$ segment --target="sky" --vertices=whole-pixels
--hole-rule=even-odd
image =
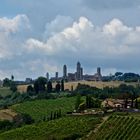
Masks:
[[[62,74],[63,65],[66,64],[68,68],[68,72],[75,72],[77,61],[80,61],[85,73],[94,74],[97,67],[101,67],[103,75],[113,74],[117,71],[126,72],[131,72],[140,73],[140,62],[139,64],[140,56],[140,0],[67,0],[16,0],[1,0],[0,3],[0,80],[6,77],[10,78],[13,74],[16,80],[25,80],[26,77],[35,78],[39,76],[44,76],[48,71],[53,77],[57,71]]]

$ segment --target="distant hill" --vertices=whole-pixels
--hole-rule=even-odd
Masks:
[[[69,82],[65,83],[65,91],[67,89],[71,91],[72,87],[73,87],[74,90],[77,86],[79,84],[77,83],[89,85],[93,87],[102,88],[107,86],[110,87],[117,87],[121,84],[134,85],[134,86],[138,83],[134,82],[130,82],[130,83],[118,81],[103,82],[99,81],[97,82],[95,81],[79,81],[75,82]],[[19,85],[18,87],[18,91],[22,92],[26,92],[27,86],[29,85]],[[53,87],[55,87],[56,83],[53,83]]]
[[[23,127],[11,130],[0,134],[0,140],[34,140],[32,139],[37,140],[75,140],[78,138],[82,137],[87,134],[93,129],[95,128],[98,123],[100,123],[100,118],[89,116],[72,116],[70,117],[66,117],[55,120],[50,121],[48,122],[44,122],[27,126],[23,126]]]
[[[76,99],[76,97],[70,97],[68,98],[64,97],[62,98],[54,99],[44,100],[46,99],[42,100],[28,101],[23,103],[14,105],[10,108],[13,108],[11,109],[20,114],[26,113],[24,114],[28,114],[36,121],[38,121],[43,119],[43,117],[46,117],[50,115],[52,111],[53,111],[53,112],[58,110],[61,109],[62,116],[63,115],[64,115],[68,112],[72,112],[74,110]]]

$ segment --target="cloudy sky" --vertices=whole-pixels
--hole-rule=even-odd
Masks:
[[[103,74],[109,74],[117,71],[128,72],[135,72],[140,74],[140,0],[58,0],[1,0],[0,3],[0,79],[14,75],[16,80],[23,80],[27,77],[35,78],[41,75],[45,76],[46,71],[54,75],[55,71],[62,73],[62,68],[63,64],[67,64],[69,72],[75,71],[75,66],[77,61],[80,61],[84,68],[84,72],[92,74],[96,73],[96,67],[101,66]]]

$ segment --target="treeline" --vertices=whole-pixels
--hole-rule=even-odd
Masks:
[[[64,80],[58,81],[56,84],[55,88],[53,90],[52,82],[47,80],[45,77],[38,77],[40,78],[36,79],[33,85],[29,85],[27,88],[27,93],[29,93],[29,95],[36,95],[40,93],[46,92],[47,93],[52,93],[53,92],[60,93],[60,91],[64,91]]]
[[[76,112],[80,112],[86,109],[95,108],[100,108],[101,106],[101,100],[98,99],[93,97],[93,96],[88,94],[86,95],[86,99],[84,100],[83,101],[81,97],[82,97],[79,93],[76,98],[75,107]]]
[[[83,96],[88,95],[86,94],[90,94],[94,97],[99,99],[103,99],[110,98],[119,99],[123,98],[127,96],[129,98],[133,97],[134,98],[139,97],[140,95],[140,86],[137,86],[135,87],[131,85],[121,84],[120,86],[116,87],[105,87],[102,89],[100,89],[96,87],[92,87],[88,85],[82,84],[79,83],[76,89],[73,91],[73,95],[77,94],[77,93]]]
[[[118,87],[105,87],[102,89],[100,89],[96,87],[92,87],[88,85],[81,84],[79,83],[77,87],[73,92],[73,96],[77,95],[76,103],[75,106],[75,110],[79,112],[80,111],[89,108],[100,108],[101,106],[101,101],[108,98],[119,99],[123,99],[125,103],[125,108],[127,108],[128,101],[131,101],[131,108],[140,108],[140,102],[137,100],[140,95],[140,86],[137,86],[135,87],[131,85],[122,84]],[[86,100],[85,101],[81,100],[81,96],[86,96]]]
[[[117,72],[113,75],[107,76],[103,76],[102,79],[102,81],[117,81],[132,82],[136,82],[140,81],[140,75],[139,74],[131,73],[127,73]]]

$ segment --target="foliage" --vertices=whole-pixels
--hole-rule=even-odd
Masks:
[[[34,88],[37,95],[39,92],[44,92],[45,90],[45,86],[47,82],[47,79],[44,77],[40,77],[36,80],[35,80],[34,84]]]
[[[122,84],[118,87],[105,87],[102,89],[97,88],[95,87],[91,87],[88,85],[78,84],[78,85],[74,92],[74,96],[77,92],[78,93],[83,96],[90,94],[95,98],[101,99],[112,98],[118,98],[123,99],[128,98],[132,99],[133,97],[134,99],[139,96],[140,96],[140,89],[139,85],[138,87],[135,87],[130,85]]]
[[[14,81],[11,81],[10,88],[10,89],[12,92],[16,92],[17,91],[17,87]]]
[[[50,81],[48,81],[47,86],[47,92],[50,93],[52,92],[52,82]]]
[[[124,74],[121,72],[117,72],[116,71],[115,76],[122,76]]]
[[[14,127],[14,123],[7,120],[2,120],[4,121],[0,121],[0,131],[3,131],[8,130]]]
[[[64,91],[64,80],[61,80],[61,91]]]
[[[79,93],[76,98],[75,106],[75,110],[78,111],[79,111],[79,106],[83,101],[81,99],[81,95]]]
[[[22,115],[21,113],[22,120],[23,118],[23,123],[27,124],[31,124],[35,122],[34,121],[30,115],[28,114],[23,113]]]
[[[100,108],[101,106],[101,101],[98,99],[94,98],[90,95],[87,95],[86,98],[86,107],[89,108]]]
[[[28,85],[27,88],[27,92],[30,96],[34,95],[34,89],[32,85]]]
[[[55,89],[57,93],[59,93],[61,88],[61,86],[59,82],[56,84],[56,85]]]
[[[3,86],[6,87],[10,87],[11,84],[11,80],[7,78],[6,77],[3,81]]]

